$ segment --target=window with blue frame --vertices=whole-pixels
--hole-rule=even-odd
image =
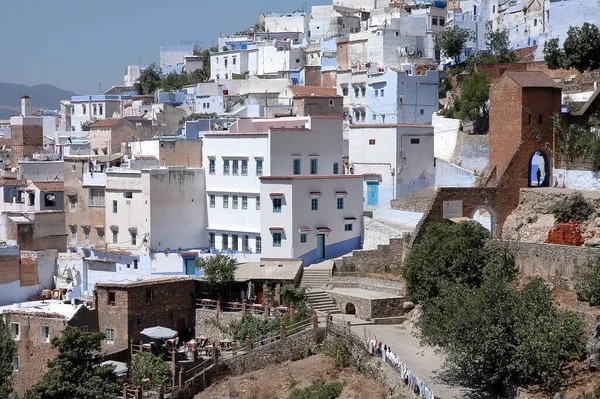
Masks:
[[[338,197],[337,200],[337,209],[339,210],[343,210],[344,208],[344,198],[342,197]]]
[[[311,201],[311,210],[318,210],[318,198],[312,198]]]
[[[273,240],[273,247],[281,247],[282,238],[282,234],[279,232],[274,232],[273,234],[272,232]]]
[[[223,174],[225,175],[229,175],[230,171],[230,161],[227,159],[226,158],[223,162]]]
[[[215,160],[214,158],[210,158],[209,161],[209,173],[211,174],[215,174]]]
[[[273,198],[272,203],[273,201],[273,212],[276,213],[281,213],[282,209],[282,199],[280,198]]]
[[[334,163],[333,166],[333,174],[339,174],[339,165],[338,163]]]
[[[241,174],[243,175],[247,175],[248,173],[248,160],[242,160],[241,163]]]
[[[299,175],[301,172],[301,160],[299,159],[293,159],[293,174],[295,175]]]
[[[256,175],[258,176],[262,176],[263,172],[263,160],[261,159],[256,159]]]
[[[353,224],[345,224],[345,231],[353,231]]]
[[[310,160],[310,174],[316,175],[318,172],[318,159],[314,158]]]
[[[307,241],[307,233],[301,233],[300,236],[300,242],[302,243],[306,243]]]

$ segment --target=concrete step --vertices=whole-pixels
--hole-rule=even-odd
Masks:
[[[311,308],[317,311],[328,313],[341,313],[340,311],[331,298],[325,291],[308,291],[307,294],[308,301]]]

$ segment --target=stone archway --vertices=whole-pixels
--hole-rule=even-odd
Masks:
[[[470,219],[479,223],[485,228],[494,236],[496,228],[497,219],[495,213],[492,209],[487,206],[478,206],[475,210],[471,216]]]
[[[354,304],[350,302],[347,302],[345,306],[345,314],[356,315],[356,308]]]
[[[545,153],[540,150],[536,150],[529,158],[527,179],[528,187],[550,187],[550,166],[549,159]]]

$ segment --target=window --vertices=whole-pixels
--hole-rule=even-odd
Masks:
[[[379,92],[376,88],[374,91],[375,98],[376,97],[380,96],[379,95]]]
[[[339,165],[338,163],[334,163],[333,166],[333,174],[337,175],[338,173],[339,175]]]
[[[118,230],[114,229],[113,231],[112,229],[113,240],[113,244],[119,243],[118,242]]]
[[[107,304],[111,306],[116,306],[116,293],[113,291],[109,291],[108,293],[107,302],[108,302]]]
[[[230,163],[227,159],[223,161],[223,174],[225,175],[229,175],[230,171]]]
[[[543,116],[544,115],[540,114],[538,120],[540,125],[541,123],[542,125],[543,120]]]
[[[318,159],[314,158],[310,160],[310,174],[316,175],[318,172]]]
[[[445,18],[441,17],[439,19],[439,26],[445,26]]]
[[[89,330],[89,329],[88,325],[83,325],[79,327],[80,331],[83,332],[88,332]]]
[[[214,158],[210,158],[209,161],[209,174],[215,174],[215,160]]]
[[[82,113],[85,114],[86,114],[86,106],[84,103],[82,106]]]
[[[232,163],[232,174],[234,175],[238,175],[239,173],[239,164],[238,160],[233,160]]]
[[[354,88],[354,93],[355,97],[357,97],[358,99],[359,95],[359,88],[357,87]]]
[[[93,115],[97,115],[97,108],[96,104],[93,104]]]
[[[87,240],[91,239],[90,238],[90,227],[88,226],[83,226],[82,229],[84,235],[84,239]]]
[[[345,224],[345,226],[344,230],[347,231],[353,231],[353,224]]]
[[[235,57],[233,57],[232,60],[233,65],[236,65],[237,58]]]
[[[248,201],[248,197],[246,196],[242,196],[242,209],[246,210],[247,209]]]
[[[99,115],[103,115],[103,105],[101,104],[98,105],[99,109]]]
[[[215,195],[209,195],[209,200],[210,206],[211,208],[215,208],[216,199]]]
[[[146,302],[152,302],[153,300],[153,290],[152,288],[148,288],[145,290],[146,296]]]
[[[256,253],[260,254],[262,251],[262,244],[261,237],[256,237]]]
[[[137,231],[132,231],[130,232],[131,238],[131,245],[135,246],[136,244],[137,246]]]
[[[77,239],[77,226],[75,225],[71,225],[73,226],[70,226],[71,233],[71,237],[72,241],[76,241]]]
[[[209,233],[209,244],[210,248],[215,248],[216,241],[215,237],[215,233]]]
[[[399,36],[399,32],[397,31],[394,32],[395,36]]]
[[[106,339],[106,343],[109,344],[114,344],[114,329],[106,329],[105,331]]]
[[[229,247],[228,235],[226,234],[222,234],[222,248],[223,250],[227,250]]]
[[[272,203],[273,201],[273,212],[276,213],[281,213],[282,203],[282,199],[280,198],[273,198]]]
[[[128,199],[132,199],[133,193],[129,191],[127,191],[123,192],[123,194],[124,198]]]
[[[77,197],[75,196],[70,196],[69,198],[70,208],[71,212],[72,212],[76,211],[77,207]]]
[[[312,198],[311,201],[311,210],[318,210],[318,198]]]
[[[329,101],[329,106],[334,106],[334,101],[335,100],[331,99]]]
[[[97,228],[97,233],[99,240],[103,240],[104,234],[104,229],[102,228],[98,228],[97,226],[96,230]]]
[[[14,356],[13,361],[13,372],[18,372],[20,367],[20,360],[19,356]]]
[[[117,200],[113,200],[112,207],[112,209],[113,213],[117,213],[118,209]]]
[[[300,59],[298,58],[296,58],[295,61],[296,63],[300,63]]]
[[[229,208],[229,196],[227,195],[223,195],[223,208]]]
[[[299,159],[293,159],[293,174],[296,175],[300,175],[301,171],[301,160]]]
[[[238,235],[234,235],[236,234],[232,235],[232,248],[231,246],[232,251],[238,251]]]
[[[14,340],[19,341],[20,339],[20,324],[18,323],[10,323],[10,325],[11,335]]]
[[[342,89],[342,95],[344,96],[348,96],[348,88],[347,86],[343,86]]]
[[[300,242],[302,243],[306,243],[307,241],[307,233],[301,233],[300,236]]]
[[[534,27],[537,26],[537,19],[534,19]]]
[[[424,115],[424,109],[420,109],[420,115]]]
[[[377,117],[377,114],[373,113],[372,117],[373,121],[376,121]]]
[[[260,210],[260,197],[256,197],[256,210]]]
[[[366,93],[366,87],[362,87],[361,90],[362,97],[365,97]]]
[[[104,207],[105,205],[105,190],[102,188],[90,188],[89,195],[89,204],[87,205],[94,207]]]
[[[41,342],[48,343],[50,343],[51,337],[51,333],[50,326],[41,326]]]
[[[133,267],[134,269],[138,269],[138,259],[134,259],[133,262]]]
[[[531,124],[531,119],[532,121],[531,115],[530,113],[528,116],[528,123]]]
[[[47,207],[55,207],[56,205],[56,195],[53,193],[46,193],[44,196],[44,205]]]
[[[380,93],[381,97],[384,97],[384,89],[380,89]]]
[[[344,208],[344,198],[342,197],[338,197],[337,200],[337,209],[339,210],[343,210]]]
[[[232,209],[237,209],[238,207],[238,196],[232,196]]]
[[[263,170],[263,160],[261,159],[256,159],[256,175],[258,176],[262,176]]]
[[[273,247],[281,247],[282,236],[280,232],[275,232],[271,235],[273,235]]]
[[[431,25],[434,26],[438,26],[438,18],[436,17],[432,17],[431,20]]]
[[[410,144],[420,144],[420,139],[418,138],[411,138],[410,140]]]
[[[242,171],[241,174],[245,176],[248,174],[248,161],[246,160],[242,160],[241,163],[241,167]]]
[[[369,140],[368,144],[371,145],[375,145],[376,141],[375,139],[369,139]]]
[[[249,245],[249,235],[244,235],[243,240],[243,244],[242,242],[243,247],[242,250],[245,251],[250,252]]]

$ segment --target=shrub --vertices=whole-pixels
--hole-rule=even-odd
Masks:
[[[576,193],[555,203],[550,210],[558,223],[562,223],[566,222],[575,221],[581,222],[586,220],[591,216],[594,211],[594,209],[590,203],[585,199],[581,193]]]
[[[327,383],[322,377],[317,379],[313,380],[311,385],[305,388],[297,388],[292,391],[288,399],[335,399],[339,397],[343,389],[342,384],[338,382],[332,383]]]
[[[594,264],[590,264],[580,265],[576,267],[573,277],[575,291],[579,299],[588,302],[593,306],[600,306],[600,259]]]
[[[341,339],[337,337],[333,337],[326,340],[323,345],[322,353],[330,357],[334,360],[336,367],[348,367],[350,364],[350,356],[349,352],[344,343]]]
[[[131,361],[129,368],[131,375],[131,380],[134,385],[144,385],[144,381],[149,381],[151,388],[155,389],[161,386],[167,385],[171,378],[171,370],[167,362],[162,359],[162,357],[148,352],[143,352],[135,355]]]

